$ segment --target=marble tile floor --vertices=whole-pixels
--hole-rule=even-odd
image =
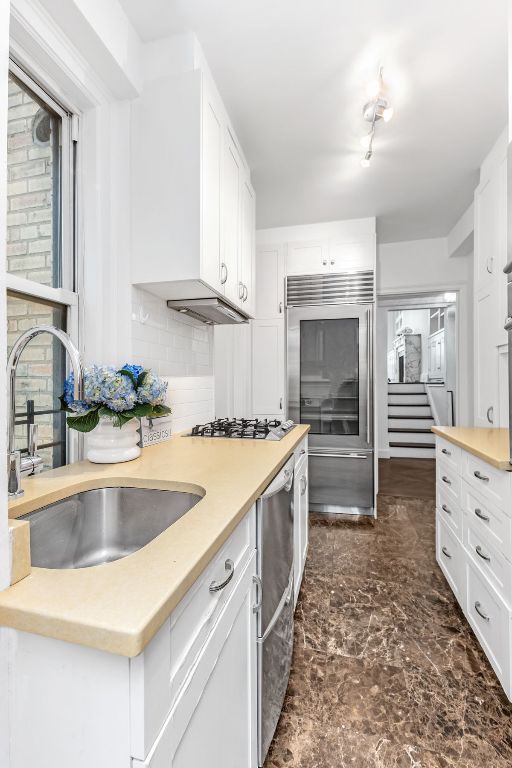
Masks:
[[[512,766],[512,709],[436,564],[434,546],[434,500],[380,495],[378,521],[329,521],[311,514],[309,558],[297,608],[293,668],[282,714],[264,768],[503,768]]]

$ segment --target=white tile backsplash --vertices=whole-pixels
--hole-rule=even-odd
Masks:
[[[163,377],[213,377],[213,328],[168,308],[165,301],[135,286],[132,290],[132,310],[133,362],[151,369]]]
[[[168,381],[167,404],[172,408],[171,427],[173,433],[188,429],[195,425],[212,420],[214,416],[214,379],[213,375],[209,376],[163,377]]]

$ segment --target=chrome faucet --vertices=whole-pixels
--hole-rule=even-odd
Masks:
[[[84,385],[84,372],[80,354],[68,335],[63,331],[53,326],[47,325],[40,325],[28,330],[19,337],[13,346],[7,364],[7,385],[9,414],[8,421],[8,498],[14,498],[22,496],[24,492],[21,488],[21,476],[27,476],[41,472],[43,467],[43,459],[38,454],[38,437],[36,425],[30,425],[29,436],[28,455],[22,457],[20,451],[15,449],[15,384],[17,367],[23,350],[32,339],[41,334],[48,333],[57,338],[65,348],[70,358],[74,375],[74,400],[83,399]]]

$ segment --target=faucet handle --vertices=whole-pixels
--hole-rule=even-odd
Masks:
[[[21,476],[21,452],[17,450],[9,453],[8,456],[8,496],[11,498],[22,496],[24,493],[20,486]]]
[[[28,443],[28,456],[33,457],[37,454],[38,448],[38,424],[29,424]]]

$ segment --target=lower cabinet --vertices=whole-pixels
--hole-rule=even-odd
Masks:
[[[498,470],[469,453],[436,436],[437,481],[436,506],[436,559],[443,573],[509,699],[512,700],[512,566],[510,545],[512,537],[512,473]]]
[[[95,649],[8,629],[10,744],[11,768],[142,768],[257,768],[257,706],[256,583],[256,518],[253,506],[140,655],[131,659]]]
[[[295,455],[294,496],[294,585],[295,605],[297,601],[301,585],[308,549],[309,519],[308,468],[307,438],[299,447]]]
[[[133,768],[188,768],[203,766],[214,768],[237,768],[256,765],[257,758],[256,709],[256,615],[253,610],[254,601],[253,578],[255,571],[255,552],[219,619],[214,632],[198,658],[183,689],[148,756],[143,761],[133,760]]]

